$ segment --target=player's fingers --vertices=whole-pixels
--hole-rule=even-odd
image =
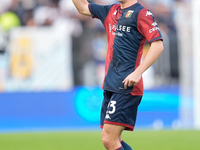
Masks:
[[[127,79],[126,77],[122,82],[123,83],[125,83]]]
[[[136,86],[137,84],[137,82],[133,82],[135,83],[132,85]]]
[[[128,80],[125,80],[124,84],[124,88],[127,89]]]
[[[129,81],[128,86],[129,87],[135,83],[133,81]]]

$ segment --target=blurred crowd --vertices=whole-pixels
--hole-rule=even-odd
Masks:
[[[65,11],[62,5],[64,5],[65,1],[55,0],[0,0],[1,5],[0,8],[0,13],[1,15],[7,12],[11,12],[17,15],[18,20],[19,19],[21,27],[22,26],[46,26],[53,25],[59,17],[63,16],[68,17],[67,14],[67,12],[68,10]]]
[[[97,85],[101,84],[104,73],[104,64],[106,53],[107,48],[106,37],[105,31],[100,21],[96,19],[91,19],[90,17],[84,16],[78,13],[71,0],[0,0],[0,25],[1,33],[5,33],[14,27],[21,26],[33,27],[44,26],[53,26],[58,27],[66,20],[70,20],[70,24],[66,25],[72,30],[72,41],[73,57],[74,79],[74,85],[81,85],[85,84],[90,85]],[[177,4],[187,3],[187,0],[137,0],[145,6],[152,11],[160,28],[164,38],[166,51],[163,58],[166,62],[161,61],[160,63],[155,64],[153,74],[161,76],[164,72],[164,78],[173,78],[178,80],[178,53],[177,42],[176,25],[174,20],[175,14],[174,10]],[[100,4],[106,4],[117,3],[117,0],[87,0],[90,2],[94,2]],[[145,48],[148,50],[148,44]]]

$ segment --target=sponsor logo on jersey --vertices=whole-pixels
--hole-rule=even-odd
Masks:
[[[130,18],[132,15],[134,11],[133,10],[129,10],[126,15],[125,17],[128,18]]]
[[[109,32],[113,31],[117,31],[115,30],[120,31],[127,32],[131,32],[131,27],[127,26],[119,25],[111,25],[109,22]]]
[[[119,25],[111,25],[109,22],[109,32],[113,34],[111,35],[123,36],[123,32],[131,32],[131,27],[127,26]],[[117,31],[123,31],[121,32],[115,32]]]
[[[117,25],[116,28],[117,31],[130,32],[131,28],[131,27],[121,25]]]
[[[150,15],[153,16],[152,12],[151,11],[147,11],[146,16]]]
[[[157,23],[155,22],[151,25],[156,26],[157,26]]]
[[[149,33],[151,33],[161,29],[157,28],[159,27],[155,27],[151,29],[150,28]]]
[[[124,35],[122,33],[118,32],[119,33],[112,32],[112,35],[122,36],[121,37]]]

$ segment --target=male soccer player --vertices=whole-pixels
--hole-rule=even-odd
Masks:
[[[102,104],[101,115],[102,141],[107,150],[133,150],[128,144],[121,140],[121,135],[123,130],[128,130],[133,131],[136,120],[137,110],[138,106],[140,103],[143,93],[143,88],[142,73],[155,62],[163,50],[162,36],[152,13],[135,0],[118,0],[121,4],[103,5],[99,5],[92,3],[88,4],[87,0],[72,0],[78,10],[81,14],[91,16],[100,19],[106,29],[108,42],[108,46],[105,67],[105,77],[103,85],[104,95],[104,99]],[[151,46],[145,58],[140,64],[144,43],[147,40]]]

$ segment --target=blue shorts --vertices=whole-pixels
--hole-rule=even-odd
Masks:
[[[101,128],[103,128],[104,123],[109,124],[118,125],[126,127],[125,130],[133,131],[135,125],[138,107],[141,101],[142,97],[143,96],[134,96],[130,94],[124,94],[107,91],[104,91],[104,99],[102,104],[101,113]]]

